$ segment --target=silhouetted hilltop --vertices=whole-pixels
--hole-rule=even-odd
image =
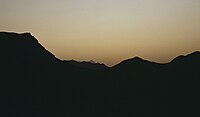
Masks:
[[[177,57],[170,62],[165,65],[165,68],[168,72],[169,73],[174,76],[174,79],[186,79],[191,80],[196,78],[199,79],[198,77],[200,74],[200,53],[199,51],[195,51],[197,52],[194,52],[185,56],[183,55]],[[170,78],[172,78],[171,76]]]
[[[112,68],[112,72],[113,72],[115,73],[111,73],[115,75],[115,77],[121,76],[125,76],[125,79],[131,79],[135,77],[136,78],[138,78],[149,79],[148,75],[155,75],[155,72],[158,72],[160,70],[161,64],[160,64],[146,60],[143,59],[138,57],[136,57],[126,60],[123,61],[116,65]],[[154,76],[153,78],[155,78]]]
[[[144,59],[137,57],[132,58],[127,60],[125,60],[114,66],[114,68],[129,68],[133,69],[134,68],[138,68],[138,66],[144,67],[147,66],[158,64],[158,63],[147,61],[149,60],[144,60]]]
[[[181,55],[177,57],[170,62],[172,64],[185,62],[190,63],[198,63],[200,59],[200,52],[199,51],[195,51],[197,52],[194,52],[185,56],[183,55]]]
[[[4,32],[0,32],[0,43],[1,53],[2,55],[1,59],[9,60],[10,62],[12,61],[16,61],[25,63],[32,62],[38,62],[42,64],[47,63],[49,63],[57,60],[54,55],[45,49],[30,33],[25,33],[21,34]]]

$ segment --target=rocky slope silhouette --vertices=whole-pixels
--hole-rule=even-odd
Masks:
[[[90,62],[62,61],[58,59],[48,51],[29,33],[18,34],[16,33],[0,32],[0,50],[1,54],[0,61],[0,87],[1,91],[0,98],[0,107],[1,111],[0,116],[5,117],[56,117],[54,116],[63,117],[135,117],[175,117],[179,116],[184,117],[193,116],[199,116],[200,108],[200,97],[199,93],[200,87],[200,52],[197,51],[186,56],[180,56],[168,63],[162,64],[152,62],[136,57],[132,59],[126,60],[110,68],[102,64]]]

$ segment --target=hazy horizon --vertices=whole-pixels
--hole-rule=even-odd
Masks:
[[[144,59],[161,63],[167,63],[179,55],[183,54],[183,55],[200,50],[200,0],[152,0],[151,1],[145,0],[103,0],[99,1],[93,0],[60,0],[56,1],[50,0],[35,1],[27,0],[20,0],[16,1],[10,0],[0,0],[0,31],[16,32],[20,33],[25,32],[30,32],[45,48],[51,52],[58,58],[64,60],[70,60],[72,59],[80,61],[88,61],[93,60],[100,63],[104,63],[109,66],[113,66],[123,60],[137,56],[138,56]]]

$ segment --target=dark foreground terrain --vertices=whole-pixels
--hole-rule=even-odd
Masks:
[[[39,44],[37,40],[28,33],[21,34],[0,32],[0,117],[200,117],[200,52],[195,52],[186,56],[180,56],[176,58],[169,63],[161,64],[147,61],[137,57],[122,62],[115,66],[110,68],[102,64],[86,62],[66,61],[61,61]]]

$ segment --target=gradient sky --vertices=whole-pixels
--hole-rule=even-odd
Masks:
[[[41,44],[59,58],[68,60],[73,59],[83,61],[93,60],[97,62],[104,63],[111,66],[125,59],[137,56],[150,60],[158,62],[168,62],[176,56],[182,54],[186,54],[200,49],[200,0],[0,0],[0,31],[29,32],[38,39]]]

